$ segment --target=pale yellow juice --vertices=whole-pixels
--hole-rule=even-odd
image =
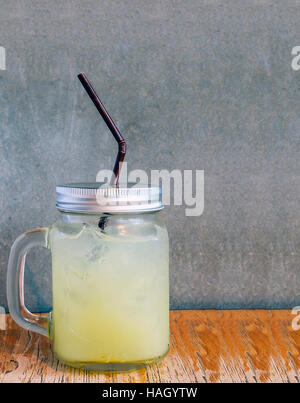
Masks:
[[[63,361],[77,365],[88,363],[108,363],[145,362],[154,360],[162,356],[168,351],[169,343],[168,246],[168,237],[165,229],[157,225],[143,224],[133,221],[131,225],[122,225],[122,220],[110,230],[102,231],[93,224],[68,224],[68,231],[60,224],[51,229],[50,236],[53,264],[53,304],[52,327],[55,354]]]

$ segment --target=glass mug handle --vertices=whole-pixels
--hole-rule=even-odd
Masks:
[[[24,301],[24,273],[26,257],[27,252],[32,248],[36,246],[40,246],[47,247],[48,232],[49,228],[40,228],[26,232],[18,237],[13,244],[11,250],[8,263],[7,284],[7,295],[9,312],[16,323],[23,328],[40,334],[45,336],[49,336],[48,331],[48,318],[44,316],[36,314],[32,314],[26,307]]]

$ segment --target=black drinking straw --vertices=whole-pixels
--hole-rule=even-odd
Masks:
[[[84,73],[79,73],[78,78],[83,86],[96,107],[106,124],[116,140],[118,144],[118,152],[116,160],[113,171],[114,175],[112,182],[113,185],[117,186],[118,184],[121,167],[123,161],[125,157],[127,145],[122,135],[115,124],[105,108],[103,104],[93,88],[91,84]]]

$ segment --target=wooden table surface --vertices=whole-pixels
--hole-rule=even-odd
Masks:
[[[1,321],[6,320],[6,330],[0,330],[0,382],[148,382],[249,382],[299,382],[300,370],[300,331],[292,330],[292,320],[296,317],[289,311],[266,311],[262,310],[240,311],[189,310],[189,311],[170,311],[171,343],[171,351],[162,362],[138,371],[127,373],[104,374],[71,368],[60,363],[53,355],[51,343],[47,338],[21,329],[12,320],[8,314]]]

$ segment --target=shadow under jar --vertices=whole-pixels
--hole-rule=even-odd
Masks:
[[[162,208],[160,188],[138,187],[115,188],[94,184],[70,184],[57,187],[57,207],[61,213],[60,219],[53,226],[30,231],[20,236],[12,246],[9,262],[7,292],[10,313],[15,321],[24,328],[51,337],[53,341],[55,354],[61,361],[72,366],[93,370],[110,371],[128,370],[156,362],[164,357],[169,349],[169,244],[167,231],[160,219],[159,212]],[[24,272],[26,253],[34,246],[40,245],[50,248],[52,253],[53,309],[46,324],[42,316],[29,313],[24,304]]]

